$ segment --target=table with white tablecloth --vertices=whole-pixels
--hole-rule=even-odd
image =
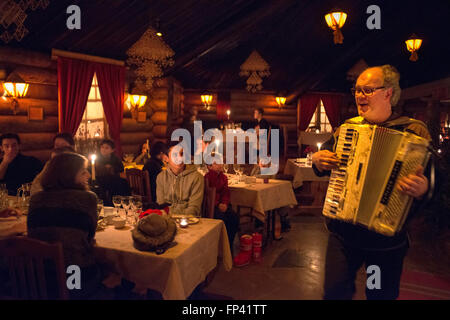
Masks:
[[[301,131],[299,135],[298,141],[298,146],[301,147],[301,145],[317,146],[318,142],[322,144],[332,137],[332,133],[321,133],[309,132]]]
[[[263,183],[263,179],[258,178],[255,183],[248,184],[244,182],[235,183],[233,178],[229,183],[230,195],[230,203],[235,206],[240,206],[252,208],[253,216],[262,221],[265,221],[265,212],[297,204],[297,202],[290,181],[271,179],[270,178],[268,183]]]
[[[0,238],[7,237],[9,237],[19,235],[26,233],[27,229],[26,216],[22,216],[18,217],[12,216],[13,217],[4,218],[0,218]]]
[[[284,174],[293,176],[293,187],[296,188],[302,187],[301,196],[306,196],[312,198],[312,202],[309,206],[304,203],[300,203],[299,209],[322,209],[324,199],[328,186],[329,176],[320,177],[315,174],[312,166],[307,164],[305,158],[300,158],[298,159],[288,159],[285,166]]]
[[[163,298],[169,300],[186,299],[217,265],[219,256],[226,271],[232,268],[232,259],[225,226],[222,220],[208,219],[201,218],[199,223],[190,225],[185,229],[179,227],[175,239],[176,244],[161,255],[151,252],[143,252],[134,248],[131,233],[131,228],[119,229],[108,227],[103,231],[98,231],[95,236],[96,241],[95,254],[99,261],[106,264],[122,277],[135,283],[136,287],[152,289],[161,293]]]
[[[292,182],[294,189],[298,188],[302,186],[304,181],[328,181],[330,177],[326,176],[320,177],[315,174],[313,169],[311,165],[306,165],[306,161],[297,161],[297,159],[288,159],[285,166],[284,170],[284,174],[293,176],[293,182]]]

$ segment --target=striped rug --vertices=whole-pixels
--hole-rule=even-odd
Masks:
[[[428,273],[409,270],[404,270],[402,275],[398,300],[450,300],[450,278],[445,278]]]

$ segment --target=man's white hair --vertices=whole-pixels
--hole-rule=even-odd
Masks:
[[[387,88],[392,88],[392,95],[390,100],[391,104],[391,106],[396,106],[400,98],[401,93],[401,89],[399,84],[400,76],[399,72],[398,71],[394,66],[386,64],[387,65],[376,66],[368,68],[365,70],[370,69],[378,68],[382,71],[383,77],[383,86]]]

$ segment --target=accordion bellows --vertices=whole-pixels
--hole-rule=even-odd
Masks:
[[[323,215],[327,217],[361,225],[378,233],[388,236],[394,236],[403,226],[413,199],[409,196],[402,193],[397,187],[397,180],[414,172],[420,164],[425,167],[429,157],[428,147],[429,141],[409,132],[402,132],[374,125],[343,124],[340,129],[336,150],[337,156],[341,161],[338,169],[332,170],[323,209]]]

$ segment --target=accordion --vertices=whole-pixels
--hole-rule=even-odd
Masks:
[[[425,167],[429,159],[428,140],[408,132],[402,132],[374,125],[343,124],[340,128],[339,138],[336,147],[337,156],[340,160],[338,168],[331,171],[329,184],[323,208],[323,215],[327,217],[361,225],[375,232],[388,236],[392,236],[402,228],[406,218],[413,199],[399,190],[396,186],[397,180],[414,172],[420,164]]]

